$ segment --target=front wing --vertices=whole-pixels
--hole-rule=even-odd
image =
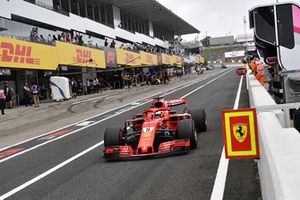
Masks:
[[[186,153],[190,150],[190,140],[188,139],[182,139],[180,140],[175,140],[167,142],[164,142],[159,145],[158,150],[157,152],[145,153],[139,153],[133,150],[131,146],[127,145],[128,146],[120,146],[106,147],[103,152],[104,152],[104,158],[109,159],[135,158],[152,157],[157,157],[170,155]]]

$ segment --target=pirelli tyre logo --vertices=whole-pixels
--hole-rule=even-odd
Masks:
[[[73,57],[73,62],[76,63],[91,63],[95,64],[95,62],[92,58],[92,52],[87,50],[77,49],[76,50],[76,55],[77,56]]]
[[[32,46],[16,44],[11,43],[7,42],[1,42],[0,45],[1,50],[0,55],[0,60],[1,62],[10,63],[21,63],[33,65],[38,65],[40,64],[40,60],[41,59],[32,57]]]

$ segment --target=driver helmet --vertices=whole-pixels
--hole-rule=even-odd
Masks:
[[[155,118],[162,118],[163,116],[163,112],[161,111],[157,111],[155,114]]]

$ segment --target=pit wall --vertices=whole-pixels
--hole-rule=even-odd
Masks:
[[[262,196],[264,200],[294,200],[299,199],[300,195],[300,134],[295,128],[284,128],[284,113],[280,110],[273,110],[266,112],[257,112],[258,129],[259,135],[260,157],[258,161],[258,167],[260,179]],[[247,86],[249,94],[250,106],[254,108],[262,106],[267,106],[276,105],[276,103],[264,87],[260,85],[260,84],[252,74],[248,73],[247,76]]]

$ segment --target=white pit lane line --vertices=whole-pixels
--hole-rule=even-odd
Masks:
[[[1,196],[0,195],[0,200],[3,200],[11,196],[27,187],[40,180],[47,176],[56,171],[75,160],[95,149],[102,145],[104,142],[103,140],[98,143],[74,156],[61,163],[50,169],[30,180],[17,187],[6,193]],[[202,88],[207,85],[213,82],[229,73],[233,71],[233,69],[229,70],[217,77],[202,85],[196,89],[181,97],[182,98],[186,97],[194,93]],[[107,118],[101,120],[90,125],[84,127],[73,132],[77,132],[84,129],[99,123],[103,121],[118,115],[119,114],[114,114]],[[133,107],[135,108],[152,101],[153,100],[150,100],[145,103],[141,104],[139,106]],[[49,141],[45,142],[48,143],[58,139],[57,137],[56,139]],[[164,94],[165,95],[171,94],[172,93],[176,91],[172,91],[172,92]],[[127,110],[123,112],[127,112],[129,110]],[[46,143],[41,143],[44,144]]]
[[[226,181],[229,160],[225,158],[225,150],[223,145],[222,155],[221,153],[221,155],[217,172],[216,178],[215,180],[213,189],[210,200],[222,200],[223,198]],[[243,75],[240,80],[239,86],[238,89],[236,96],[234,105],[233,109],[235,110],[238,109],[239,105],[241,91],[243,79]]]

